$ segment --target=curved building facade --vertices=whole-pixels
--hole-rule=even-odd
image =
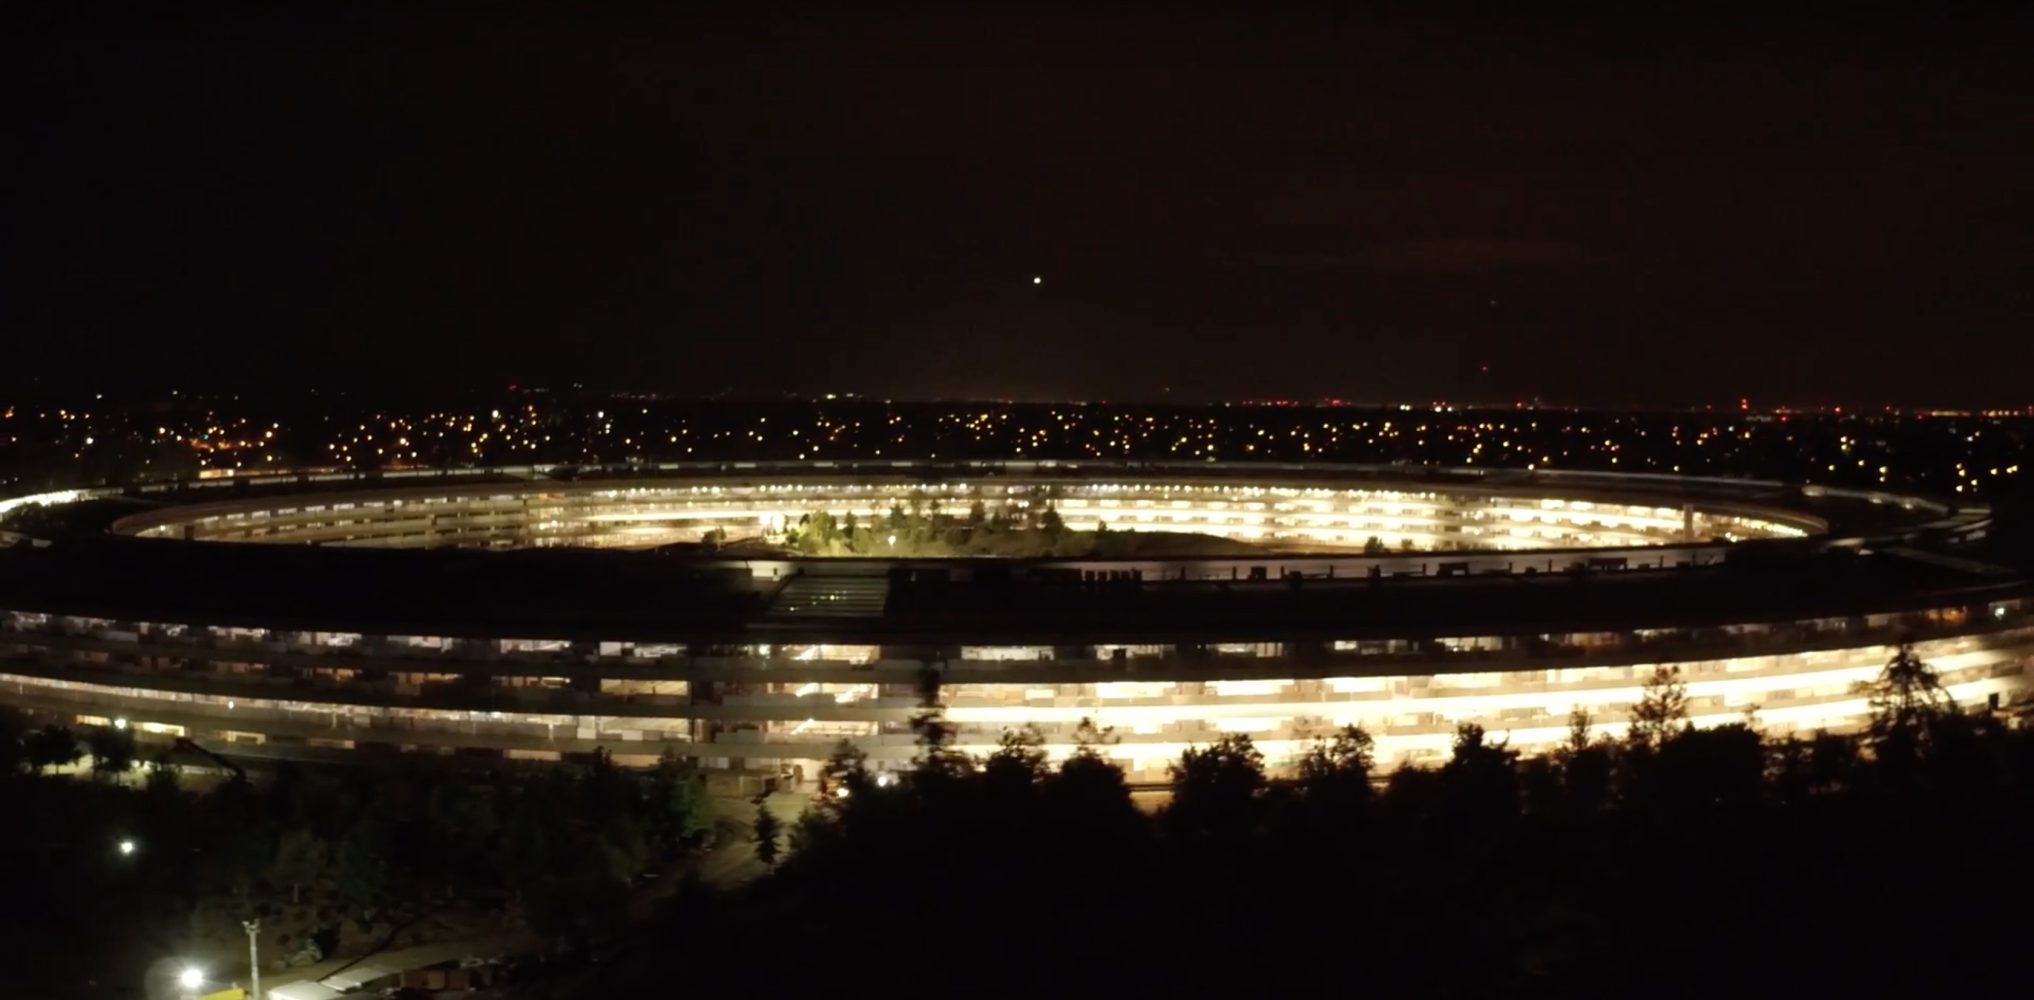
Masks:
[[[0,701],[76,725],[114,725],[282,758],[404,751],[554,760],[602,748],[638,764],[670,751],[727,770],[810,773],[842,739],[858,744],[878,767],[905,767],[916,752],[910,725],[931,693],[967,750],[987,752],[1007,729],[1035,726],[1055,755],[1071,751],[1083,721],[1114,730],[1111,752],[1136,779],[1156,780],[1186,746],[1248,732],[1275,765],[1341,725],[1365,726],[1387,765],[1444,759],[1457,724],[1472,721],[1528,752],[1563,740],[1575,709],[1615,734],[1656,667],[1679,667],[1697,725],[1753,719],[1774,732],[1856,728],[1868,710],[1855,688],[1910,642],[1963,705],[2006,706],[2034,688],[2034,591],[2020,574],[1980,557],[1985,511],[1919,498],[1751,482],[1599,475],[1315,466],[843,465],[677,466],[621,472],[519,468],[427,475],[308,476],[114,489],[14,502],[0,559]],[[709,531],[763,536],[813,510],[878,520],[894,507],[967,509],[977,502],[1014,509],[1049,503],[1071,528],[1191,532],[1259,545],[1245,554],[1076,559],[799,558],[759,547],[746,557],[675,549]]]

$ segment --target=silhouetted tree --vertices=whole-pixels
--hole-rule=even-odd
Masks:
[[[144,789],[155,800],[173,799],[179,790],[179,780],[177,771],[170,759],[167,751],[159,751],[151,761],[144,783]]]
[[[1955,705],[1934,669],[1915,654],[1911,646],[1903,644],[1874,681],[1862,683],[1858,689],[1869,698],[1871,714],[1868,732],[1875,755],[1888,764],[1901,764],[1923,752],[1932,727],[1937,720],[1955,712]]]
[[[1172,780],[1172,800],[1165,813],[1169,824],[1176,832],[1231,835],[1248,829],[1255,815],[1256,798],[1266,785],[1263,757],[1247,734],[1231,734],[1206,747],[1190,747],[1170,769]]]
[[[1551,814],[1571,812],[1564,779],[1564,769],[1555,758],[1543,755],[1522,758],[1515,767],[1522,811],[1529,814]]]
[[[387,903],[390,886],[389,863],[385,827],[374,817],[362,817],[349,828],[337,847],[334,875],[334,887],[347,913],[363,927],[368,927]]]
[[[53,767],[63,767],[74,763],[82,757],[84,752],[74,732],[68,728],[54,724],[49,724],[28,734],[22,741],[22,752],[29,766],[38,771],[43,771]]]
[[[1374,738],[1360,727],[1350,724],[1329,737],[1315,739],[1298,760],[1296,767],[1299,787],[1310,797],[1334,797],[1352,801],[1366,800],[1370,794],[1371,772],[1374,766]]]
[[[1461,819],[1473,822],[1487,822],[1517,814],[1519,806],[1515,764],[1519,754],[1504,744],[1488,742],[1484,728],[1472,722],[1458,725],[1450,759],[1441,769],[1443,783]]]
[[[507,888],[526,904],[552,874],[557,845],[566,836],[557,821],[564,808],[558,797],[541,783],[521,789],[512,807],[495,851],[495,866]]]
[[[1592,813],[1607,806],[1611,796],[1614,770],[1613,747],[1595,732],[1592,718],[1584,708],[1575,707],[1569,715],[1569,737],[1552,755],[1554,764],[1558,769],[1566,809],[1578,814]]]
[[[88,731],[86,740],[92,759],[92,768],[96,777],[112,777],[124,774],[133,767],[136,755],[136,744],[132,732],[124,728],[96,727]]]
[[[982,763],[981,771],[985,786],[992,799],[1008,800],[1028,797],[1043,781],[1047,774],[1044,739],[1036,727],[1027,726],[1021,729],[1005,731],[999,741],[998,749],[987,756]]]
[[[1568,718],[1568,735],[1566,741],[1557,753],[1572,754],[1585,750],[1596,743],[1593,727],[1593,719],[1586,709],[1577,706],[1572,708]]]
[[[1856,739],[1823,731],[1816,731],[1809,743],[1807,760],[1811,791],[1817,794],[1827,794],[1854,786],[1860,763],[1859,745]]]
[[[0,776],[14,774],[27,763],[23,742],[30,731],[26,718],[11,709],[0,708]]]
[[[1680,818],[1703,811],[1747,809],[1761,799],[1765,773],[1765,755],[1758,733],[1740,722],[1704,729],[1686,729],[1671,736],[1659,747],[1656,761],[1647,774],[1649,781],[1643,795]]]
[[[313,831],[306,829],[294,829],[283,833],[278,843],[276,852],[269,868],[269,879],[276,884],[288,887],[291,903],[300,902],[302,888],[319,880],[326,875],[331,856],[330,845]]]
[[[479,880],[483,875],[487,850],[500,826],[492,790],[470,782],[451,780],[433,782],[424,794],[423,837],[416,838],[431,874],[453,894],[459,886]]]
[[[1356,725],[1349,725],[1336,732],[1332,738],[1315,742],[1302,761],[1300,768],[1302,778],[1329,778],[1352,775],[1362,775],[1366,780],[1375,763],[1375,740],[1369,733]]]
[[[1112,728],[1098,728],[1091,719],[1083,718],[1076,728],[1076,748],[1055,772],[1046,777],[1040,792],[1047,813],[1044,828],[1055,833],[1071,834],[1085,842],[1061,845],[1083,858],[1100,859],[1105,855],[1097,841],[1122,844],[1144,831],[1144,817],[1134,806],[1124,770],[1106,756],[1101,748],[1114,744],[1117,739]]]
[[[1657,667],[1644,684],[1640,700],[1632,710],[1628,741],[1638,747],[1657,748],[1672,734],[1687,727],[1689,723],[1687,687],[1680,677],[1680,667]]]
[[[956,781],[974,773],[977,764],[973,757],[955,748],[954,743],[956,732],[938,708],[914,715],[911,725],[917,737],[918,753],[914,763],[913,780],[926,792],[936,794],[935,786]]]

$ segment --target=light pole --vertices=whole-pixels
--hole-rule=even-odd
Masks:
[[[250,982],[251,988],[249,996],[254,1000],[263,1000],[263,995],[261,991],[258,950],[258,935],[260,927],[259,917],[241,922],[248,936],[250,961]]]

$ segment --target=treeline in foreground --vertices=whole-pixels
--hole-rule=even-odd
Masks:
[[[165,995],[163,977],[188,963],[243,981],[247,944],[241,921],[261,919],[263,965],[451,937],[472,939],[524,928],[567,942],[591,940],[618,931],[645,874],[668,870],[711,841],[714,822],[705,784],[691,766],[671,757],[649,770],[619,769],[600,753],[585,765],[482,769],[409,761],[361,767],[279,767],[263,781],[183,768],[211,762],[188,752],[139,763],[129,731],[97,729],[82,740],[63,726],[33,726],[17,715],[0,716],[0,854],[11,862],[0,943],[0,997],[127,997]],[[60,773],[86,762],[82,775]]]
[[[1267,780],[1264,759],[1244,735],[1193,750],[1175,765],[1171,801],[1153,816],[1134,808],[1121,771],[1093,744],[1049,769],[1032,734],[1013,734],[986,760],[953,753],[936,712],[923,719],[920,762],[902,781],[878,780],[844,747],[828,775],[838,790],[786,832],[778,871],[739,894],[695,894],[675,905],[580,996],[682,996],[672,970],[744,970],[754,984],[820,995],[1268,995],[1302,989],[1354,996],[1921,996],[2027,980],[2020,947],[2028,930],[2030,791],[2034,791],[2034,734],[1998,715],[1958,712],[1927,667],[1903,651],[1870,689],[1874,722],[1865,735],[1766,738],[1756,722],[1692,730],[1677,676],[1656,675],[1627,735],[1609,742],[1579,718],[1571,744],[1547,758],[1524,760],[1476,726],[1461,727],[1451,760],[1437,769],[1402,769],[1374,782],[1370,737],[1352,728],[1316,743],[1290,780]]]

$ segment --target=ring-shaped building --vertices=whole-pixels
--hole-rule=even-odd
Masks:
[[[0,503],[0,701],[70,725],[119,725],[259,757],[313,759],[404,752],[554,761],[604,748],[626,764],[675,753],[713,769],[808,776],[845,739],[881,768],[905,767],[917,750],[911,722],[935,702],[966,750],[986,753],[1006,731],[1032,726],[1057,756],[1097,729],[1134,780],[1158,780],[1185,747],[1247,732],[1275,766],[1342,725],[1363,725],[1386,766],[1442,759],[1465,721],[1527,752],[1564,741],[1576,710],[1615,735],[1657,667],[1679,668],[1696,725],[1752,720],[1773,733],[1857,729],[1869,711],[1857,688],[1908,642],[1963,705],[1998,708],[2025,696],[2034,677],[2034,590],[2020,573],[1984,560],[1985,508],[1921,497],[1760,481],[1570,472],[1335,465],[832,462],[314,473],[73,491]],[[1048,507],[1067,531],[1109,533],[1108,554],[921,557],[893,525],[1035,524]],[[864,532],[854,554],[815,557],[765,543],[819,511]]]

